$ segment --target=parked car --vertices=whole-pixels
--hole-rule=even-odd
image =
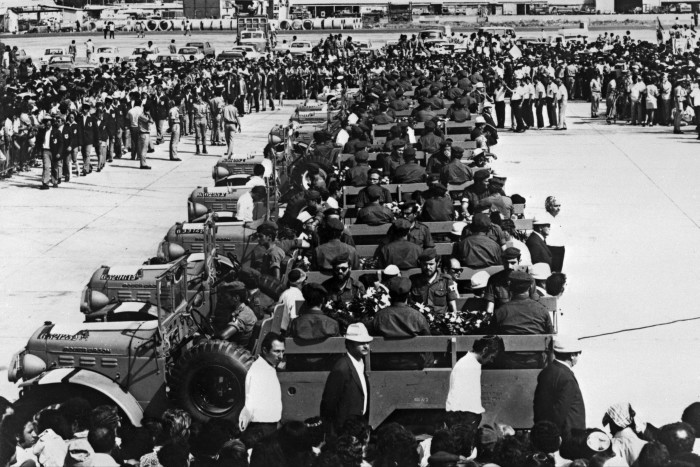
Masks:
[[[289,46],[289,50],[292,56],[310,56],[312,52],[313,46],[311,42],[301,41],[294,41]]]
[[[120,58],[119,53],[119,49],[116,47],[100,47],[96,49],[95,58],[94,58],[96,62],[109,63],[115,63]]]
[[[183,62],[187,61],[182,55],[176,54],[157,54],[153,61],[155,66],[166,67],[170,66],[174,63],[179,62]]]
[[[186,61],[199,60],[203,59],[205,56],[201,51],[201,50],[196,47],[183,47],[179,49],[177,54],[185,59]]]
[[[221,53],[217,58],[217,60],[236,60],[245,58],[246,59],[256,60],[262,58],[266,58],[267,54],[258,52],[253,46],[236,46]]]
[[[45,49],[44,53],[41,58],[40,63],[43,65],[48,64],[51,58],[57,56],[68,56],[67,48],[63,47],[53,47]]]
[[[375,49],[372,44],[372,42],[368,40],[364,40],[356,41],[355,40],[351,43],[355,46],[355,54],[360,56],[367,55],[371,54]]]
[[[48,68],[65,69],[74,69],[74,62],[71,56],[67,55],[57,55],[51,57],[48,62],[47,65]]]
[[[208,57],[215,58],[216,54],[215,48],[208,42],[188,42],[184,47],[194,47],[198,49],[202,53],[204,57]]]

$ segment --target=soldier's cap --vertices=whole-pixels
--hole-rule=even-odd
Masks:
[[[364,150],[357,151],[354,156],[355,160],[358,162],[365,162],[369,160],[369,156],[368,152],[363,149]]]
[[[395,277],[390,279],[387,286],[391,295],[405,295],[409,293],[411,288],[411,282],[409,278],[405,277]]]
[[[374,200],[379,199],[382,195],[383,191],[381,187],[377,185],[371,185],[367,187],[367,194],[370,199]]]
[[[485,180],[489,178],[490,176],[490,171],[487,169],[482,169],[477,171],[476,171],[474,175],[474,180]]]
[[[305,194],[305,199],[310,201],[311,200],[320,200],[321,198],[321,193],[315,190],[308,190]]]
[[[532,277],[536,280],[546,280],[551,274],[551,270],[549,264],[545,263],[535,263],[531,269],[531,273]]]
[[[256,231],[259,233],[264,233],[262,234],[271,233],[275,233],[278,231],[278,227],[276,223],[272,221],[266,221],[257,227]]]
[[[342,232],[344,229],[344,225],[341,220],[334,218],[332,218],[327,221],[327,226],[332,230]]]
[[[485,288],[487,286],[490,276],[488,272],[482,270],[475,273],[470,279],[470,284],[471,290],[477,290]]]
[[[427,129],[433,130],[436,128],[436,124],[432,120],[428,120],[430,121],[425,122],[424,127]]]
[[[519,249],[515,247],[507,247],[502,256],[503,258],[507,260],[518,259],[521,257],[521,253]]]
[[[531,285],[533,280],[531,275],[523,271],[512,271],[509,276],[509,287],[513,292],[518,293],[523,293],[527,291]]]
[[[403,147],[407,144],[402,140],[398,140],[393,142],[392,147],[395,148]]]
[[[498,176],[494,176],[489,180],[489,184],[502,187],[504,186],[507,179],[507,177]]]
[[[42,118],[42,122],[52,122],[53,120],[53,118],[49,116],[46,116]]]
[[[458,146],[453,146],[452,149],[452,154],[455,155],[460,155],[460,156],[464,154],[464,150],[462,147]]]
[[[450,79],[450,82],[453,83],[453,84],[458,82],[458,78],[456,76],[452,76]]]
[[[356,149],[360,149],[361,150],[367,147],[368,146],[368,142],[364,140],[361,140],[356,143],[355,144]],[[362,134],[362,132],[363,131],[359,130],[360,134]]]
[[[485,150],[482,148],[477,148],[472,151],[472,158],[476,158],[477,157],[485,154]]]
[[[246,287],[244,283],[240,281],[233,281],[231,282],[223,283],[219,285],[220,290],[225,291],[235,291],[246,290]]]
[[[465,222],[459,221],[453,223],[452,228],[450,234],[453,235],[457,236],[461,236],[464,230],[464,228],[466,228],[468,224]]]
[[[349,263],[349,253],[346,252],[339,255],[332,259],[331,264],[334,267],[340,265],[340,264]]]
[[[477,82],[475,85],[475,86],[477,89],[482,88],[486,87],[485,86],[483,82]]]
[[[483,116],[477,116],[475,120],[475,123],[478,124],[485,124],[486,122]]]
[[[403,230],[407,232],[409,231],[411,227],[411,223],[407,220],[408,219],[400,218],[393,221],[392,225],[394,229]]]
[[[410,146],[405,149],[403,156],[404,156],[404,160],[408,161],[409,160],[414,160],[416,156],[416,152],[414,148]]]
[[[481,231],[489,229],[491,225],[491,221],[489,215],[484,213],[478,213],[473,216],[472,221],[472,225],[473,229],[477,230],[481,230]]]
[[[399,268],[395,265],[391,265],[387,266],[382,272],[382,278],[385,279],[390,278],[388,277],[400,276],[400,272]]]
[[[432,260],[436,260],[438,256],[435,248],[427,248],[429,249],[425,249],[418,259],[422,262],[427,262]]]

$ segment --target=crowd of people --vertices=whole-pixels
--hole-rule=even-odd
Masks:
[[[490,150],[506,123],[506,100],[511,108],[510,130],[518,133],[548,127],[565,130],[568,98],[596,99],[596,94],[612,87],[620,90],[608,108],[635,124],[657,93],[662,103],[667,80],[673,91],[676,120],[688,100],[683,90],[695,73],[689,52],[679,52],[666,43],[654,44],[606,35],[588,43],[521,43],[510,37],[465,37],[463,53],[444,55],[415,38],[403,37],[380,54],[357,55],[350,40],[338,34],[325,39],[304,59],[285,56],[273,59],[224,61],[209,59],[158,67],[144,56],[132,67],[122,62],[85,70],[35,69],[9,47],[3,60],[1,152],[6,171],[23,169],[37,157],[43,161],[42,189],[84,174],[103,170],[112,160],[129,155],[145,170],[152,146],[170,139],[170,159],[177,162],[179,137],[194,133],[197,153],[207,153],[207,145],[226,145],[225,154],[235,153],[235,135],[248,112],[279,108],[285,98],[323,101],[338,109],[338,117],[327,131],[314,132],[307,171],[286,199],[285,215],[276,222],[260,219],[255,206],[267,199],[263,166],[251,177],[250,194],[237,206],[242,220],[261,220],[250,269],[290,284],[278,300],[286,308],[280,334],[268,333],[261,344],[261,354],[247,372],[244,405],[237,421],[211,420],[202,424],[180,409],[169,409],[159,418],[145,418],[139,428],[123,421],[118,409],[75,396],[27,415],[25,406],[5,403],[0,464],[25,467],[141,465],[146,466],[383,466],[614,467],[700,467],[695,435],[700,436],[700,403],[690,405],[679,422],[658,428],[640,421],[630,403],[614,404],[603,415],[610,432],[588,427],[582,396],[572,369],[582,352],[578,340],[558,336],[553,345],[553,359],[546,367],[542,354],[505,352],[500,335],[549,334],[555,331],[549,312],[538,302],[541,296],[561,296],[567,283],[563,270],[563,236],[559,224],[560,202],[553,196],[546,199],[546,217],[533,219],[533,232],[524,239],[514,226],[525,198],[505,193],[506,177],[488,169]],[[480,270],[466,285],[472,295],[463,308],[488,314],[481,339],[452,367],[444,417],[418,438],[409,427],[390,422],[373,432],[366,421],[372,401],[364,361],[374,337],[407,338],[432,333],[421,306],[438,315],[457,312],[457,278],[463,267]],[[316,418],[282,421],[281,387],[276,373],[285,359],[285,336],[311,341],[344,336],[346,353],[336,359],[303,360],[302,368],[329,371]],[[503,424],[482,424],[481,370],[491,364],[504,368],[542,368],[533,400],[534,427],[518,432]],[[253,273],[221,286],[213,321],[217,335],[246,346],[257,321],[270,311]],[[391,226],[371,261],[361,259],[341,215],[344,186],[364,187],[355,200],[358,224]],[[366,294],[369,287],[380,291],[387,300],[368,323],[338,323],[323,306],[330,300],[347,303]],[[419,369],[440,364],[433,355],[389,355],[395,359],[372,358],[372,369]],[[477,147],[470,157],[441,131],[441,110],[450,122],[475,121],[469,136]],[[453,243],[451,255],[438,255],[431,231],[421,222],[454,222],[445,242]],[[382,181],[401,183],[426,182],[429,187],[395,203]],[[372,266],[382,273],[367,284],[351,276],[351,271]],[[302,250],[307,267],[282,268],[290,250]],[[373,140],[373,126],[394,124],[384,144]],[[339,148],[353,156],[348,166],[333,165],[330,156]],[[308,269],[329,274],[323,283],[308,283]],[[651,111],[643,123],[669,123]],[[379,149],[376,167],[369,166],[369,150]],[[406,123],[394,113],[410,109],[417,103]],[[448,186],[474,182],[467,188],[451,194]],[[426,166],[416,163],[416,150],[426,153]],[[503,270],[490,276],[482,269],[503,265]],[[424,123],[422,134],[416,135],[412,123]],[[360,89],[351,100],[346,94],[350,88]]]

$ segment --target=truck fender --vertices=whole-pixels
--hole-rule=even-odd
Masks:
[[[76,368],[58,368],[56,369],[47,371],[36,377],[27,381],[22,382],[19,386],[23,388],[34,386],[39,386],[55,384],[74,384],[90,388],[101,393],[111,399],[126,415],[135,427],[141,426],[141,421],[143,417],[143,410],[132,394],[124,390],[112,380],[97,372]]]

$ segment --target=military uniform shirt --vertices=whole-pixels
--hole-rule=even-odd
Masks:
[[[443,314],[447,312],[449,302],[457,300],[458,296],[458,291],[456,285],[450,276],[443,274],[438,274],[437,278],[430,284],[429,278],[421,273],[410,276],[412,285],[410,294],[411,298],[414,302],[423,304],[432,307],[436,313]]]

